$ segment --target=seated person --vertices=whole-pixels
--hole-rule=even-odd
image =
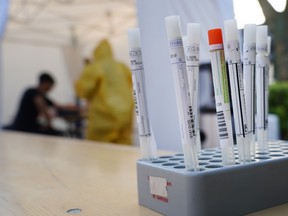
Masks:
[[[46,95],[52,88],[54,85],[54,80],[50,74],[46,73],[42,73],[39,78],[38,86],[27,89],[24,93],[21,99],[19,108],[13,123],[8,129],[26,132],[46,134],[49,135],[62,135],[62,133],[52,128],[51,123],[52,118],[54,117],[58,110],[74,110],[78,108],[72,107],[67,107],[56,105],[53,101],[49,99]]]

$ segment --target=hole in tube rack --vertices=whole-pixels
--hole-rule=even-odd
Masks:
[[[263,160],[270,159],[270,157],[268,156],[259,156],[257,157],[256,158],[256,159]]]
[[[217,162],[218,163],[223,161],[219,159],[213,159],[208,162]]]
[[[175,156],[184,156],[184,154],[182,153],[177,153],[179,154],[175,154]]]
[[[182,160],[178,162],[183,163],[184,163],[184,160]]]
[[[165,163],[161,165],[165,166],[175,166],[179,164],[177,163]]]
[[[168,161],[165,160],[154,160],[156,161],[152,161],[152,163],[164,163]]]
[[[200,157],[197,159],[202,160],[210,160],[212,158],[210,157]]]
[[[204,167],[208,168],[220,168],[224,166],[221,165],[208,165]]]
[[[176,161],[183,160],[183,158],[169,158],[170,161]]]
[[[70,209],[66,211],[66,213],[71,214],[78,214],[82,212],[82,209],[76,208],[72,208],[74,209]]]
[[[211,156],[215,154],[213,153],[203,153],[200,155],[207,156]]]
[[[205,151],[210,152],[214,152],[219,150],[216,149],[202,149]]]
[[[288,154],[288,151],[283,151],[284,154]]]
[[[165,159],[168,158],[172,158],[174,156],[160,156],[159,158]]]
[[[203,165],[208,165],[210,163],[204,162],[200,162],[199,165],[205,166]]]
[[[269,150],[269,152],[282,152],[282,150],[278,150],[280,149],[276,150]]]
[[[217,154],[217,155],[212,156],[216,158],[221,158],[223,156]]]
[[[186,168],[185,165],[178,165],[180,166],[175,166],[172,168],[179,169],[185,169]]]
[[[282,150],[288,150],[288,148],[282,148]]]
[[[270,154],[270,156],[275,157],[282,157],[286,155],[281,154]]]
[[[268,155],[270,153],[266,152],[258,152],[255,154],[262,155]]]

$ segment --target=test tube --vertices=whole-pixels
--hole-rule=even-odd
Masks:
[[[194,112],[194,116],[196,132],[196,144],[198,153],[200,153],[201,149],[200,131],[199,120],[198,100],[199,78],[199,57],[200,51],[199,53],[200,41],[200,24],[198,23],[189,23],[187,24],[187,28],[186,47],[184,42],[184,47],[186,59],[186,67],[188,75],[189,91],[190,89],[192,105],[195,111]]]
[[[244,27],[244,31],[243,52],[243,67],[244,83],[245,101],[246,103],[247,119],[248,137],[250,141],[251,156],[255,157],[254,156],[255,152],[255,116],[256,112],[255,101],[255,93],[256,89],[255,84],[255,75],[256,53],[256,24],[246,24]]]
[[[173,74],[174,84],[176,96],[176,102],[177,106],[181,137],[182,144],[184,156],[184,160],[185,164],[187,170],[198,170],[199,167],[198,160],[196,142],[196,138],[195,123],[193,117],[194,109],[192,105],[188,83],[188,79],[187,75],[185,57],[184,53],[182,37],[181,32],[180,20],[179,16],[169,16],[165,18],[166,22],[166,27],[168,39],[170,54],[170,60]]]
[[[256,97],[257,105],[256,103],[257,109],[256,123],[257,133],[257,139],[258,147],[260,151],[268,151],[267,129],[268,131],[268,93],[269,73],[268,69],[267,46],[267,42],[268,28],[265,24],[261,26],[257,26],[256,31]]]
[[[229,90],[225,59],[224,53],[224,49],[221,29],[217,28],[218,29],[212,29],[208,31],[209,46],[210,52],[212,71],[214,90],[215,99],[216,103],[216,111],[218,126],[218,135],[219,135],[221,151],[222,151],[223,165],[231,165],[235,164],[234,153],[233,137],[231,116]]]
[[[157,152],[156,144],[151,132],[148,114],[148,110],[146,96],[145,86],[144,69],[142,57],[142,51],[141,46],[140,33],[139,28],[128,29],[129,54],[130,58],[130,64],[132,72],[133,89],[135,108],[138,127],[140,144],[141,154],[143,160],[153,160],[157,158],[156,150]]]
[[[247,120],[246,108],[244,95],[243,74],[241,59],[239,42],[237,24],[236,20],[227,20],[224,22],[225,36],[226,40],[225,53],[227,58],[229,75],[229,81],[231,93],[232,101],[234,122],[236,138],[237,145],[239,158],[239,161],[244,162],[244,163],[251,160],[251,156],[250,143],[247,137],[248,133]]]

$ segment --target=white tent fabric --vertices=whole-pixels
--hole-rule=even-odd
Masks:
[[[103,37],[113,38],[126,33],[127,28],[135,25],[135,8],[133,0],[52,0],[10,0],[9,21],[6,33],[6,39],[10,41],[18,41],[38,43],[69,45],[73,43],[81,44],[93,43]]]
[[[123,48],[119,43],[119,39],[126,40],[126,36],[127,28],[135,26],[136,20],[134,0],[42,0],[10,0],[9,19],[5,37],[5,42],[18,43],[45,46],[63,46],[64,54],[67,61],[69,70],[72,74],[73,81],[77,76],[77,72],[82,67],[81,56],[90,56],[93,48],[102,38],[108,38],[116,51]],[[123,58],[123,54],[118,56],[127,62],[128,58]],[[122,52],[128,52],[126,47]]]

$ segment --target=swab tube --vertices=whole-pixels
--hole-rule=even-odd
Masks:
[[[200,33],[200,24],[198,23],[188,23],[187,25],[187,29],[186,46],[184,45],[185,54],[186,58],[186,67],[188,75],[189,91],[190,89],[192,105],[195,111],[194,112],[195,125],[196,131],[196,143],[198,154],[201,150],[200,130],[199,119],[198,100],[199,78],[199,61]]]
[[[256,31],[256,88],[257,112],[256,121],[257,137],[257,141],[258,147],[260,151],[267,151],[268,147],[267,133],[268,127],[268,93],[269,73],[268,69],[267,46],[267,42],[268,28],[265,24],[261,26],[257,26]]]
[[[140,37],[140,33],[138,28],[133,29],[128,30],[130,64],[132,72],[133,89],[135,106],[136,115],[138,126],[140,146],[142,158],[144,160],[153,160],[157,158],[156,150],[157,151],[156,145],[151,132],[149,121],[147,104],[145,86],[144,69],[142,57],[142,53]]]
[[[256,24],[246,24],[244,27],[244,31],[243,52],[243,66],[244,84],[245,100],[247,115],[247,119],[248,137],[250,141],[251,156],[254,157],[255,151],[255,127],[256,101],[255,96],[256,92],[255,81],[255,75],[256,53]]]
[[[239,158],[239,161],[246,162],[251,160],[250,143],[247,137],[248,133],[247,120],[246,107],[244,95],[243,74],[241,59],[239,41],[238,36],[238,32],[236,20],[226,20],[224,23],[225,35],[226,41],[225,52],[228,64],[229,77],[229,81],[231,93],[232,101],[234,122],[236,138],[237,145]]]
[[[191,170],[198,170],[199,166],[198,162],[196,142],[195,119],[193,119],[193,114],[194,110],[191,101],[186,68],[185,58],[182,39],[180,21],[179,16],[169,16],[165,18],[166,22],[166,27],[168,39],[170,54],[170,60],[173,74],[175,91],[176,95],[176,99],[178,114],[182,144],[186,169]]]
[[[234,155],[233,136],[232,127],[230,106],[229,89],[228,82],[224,52],[222,33],[221,29],[212,29],[208,31],[209,45],[211,61],[213,81],[214,88],[214,92],[216,104],[216,112],[218,124],[218,131],[220,142],[221,152],[222,150],[223,165],[233,165],[235,162]]]

